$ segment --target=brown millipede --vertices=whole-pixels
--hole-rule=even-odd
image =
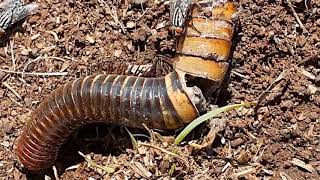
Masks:
[[[198,5],[191,9],[191,19],[186,22],[185,34],[180,37],[177,47],[177,53],[173,61],[173,67],[174,71],[160,78],[150,78],[122,75],[92,75],[74,80],[60,87],[43,100],[39,106],[33,113],[29,122],[18,139],[16,149],[18,159],[27,169],[37,171],[50,167],[57,158],[59,149],[75,129],[91,123],[110,123],[141,128],[144,122],[149,128],[170,129],[175,129],[194,120],[204,108],[205,100],[202,94],[211,94],[204,91],[216,91],[224,80],[229,67],[229,57],[234,29],[233,18],[236,12],[235,4],[223,0],[218,2],[210,1]],[[128,66],[127,70],[121,70],[121,72],[138,72],[134,66]],[[195,86],[187,84],[194,79],[187,77],[201,78],[201,82],[196,79]],[[210,17],[205,17],[203,11],[210,11]]]
[[[76,128],[87,124],[101,122],[142,128],[142,122],[151,128],[174,129],[180,127],[196,118],[199,113],[194,103],[190,101],[190,96],[198,95],[185,91],[185,86],[179,78],[178,73],[174,72],[162,78],[148,78],[120,75],[94,75],[72,81],[57,89],[44,100],[32,115],[32,119],[29,123],[19,139],[17,146],[17,152],[19,160],[30,170],[38,170],[51,166],[57,156],[59,148]],[[202,105],[199,100],[196,105]]]

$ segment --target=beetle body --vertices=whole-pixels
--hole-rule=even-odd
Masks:
[[[10,26],[21,20],[25,18],[32,12],[39,7],[38,6],[36,3],[33,3],[25,5],[23,3],[21,0],[4,0],[0,5],[0,29],[3,31],[7,30]]]

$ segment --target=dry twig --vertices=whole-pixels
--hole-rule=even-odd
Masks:
[[[265,99],[268,94],[270,91],[271,90],[278,84],[279,84],[284,77],[287,73],[287,70],[285,70],[271,83],[265,91],[261,93],[257,99],[257,104],[254,111],[257,112],[258,108],[259,108],[259,104],[261,103],[263,99]]]
[[[58,174],[57,169],[54,165],[52,168],[53,170],[55,179],[58,180],[60,179]]]
[[[4,82],[2,82],[2,85],[8,89],[20,100],[22,100],[22,98],[19,93],[12,88],[8,83]]]
[[[111,11],[111,9],[107,3],[103,0],[100,0],[104,5],[106,8],[106,9],[111,16],[114,20],[120,27],[125,34],[127,33],[127,32],[123,24],[119,21],[117,13],[113,8]]]
[[[7,73],[14,74],[21,74],[25,75],[38,76],[64,76],[68,74],[68,72],[44,72],[46,73],[38,72],[30,72],[32,73],[25,72],[13,71],[0,69],[0,71]]]
[[[286,2],[287,2],[289,7],[293,14],[297,22],[302,29],[305,33],[309,34],[307,30],[301,21],[298,15],[294,9],[292,4],[291,1],[292,0],[286,0]]]
[[[255,167],[251,167],[249,168],[244,170],[237,173],[232,174],[231,177],[236,179],[242,177],[247,176],[245,175],[249,175],[255,173],[257,169]]]
[[[189,170],[189,166],[187,161],[183,158],[177,154],[171,152],[167,150],[157,146],[151,144],[145,143],[143,143],[139,142],[138,145],[140,145],[153,148],[158,150],[162,152],[172,156],[181,160],[185,165]]]
[[[12,43],[10,40],[10,50],[11,54],[12,64],[13,70],[16,70],[16,62],[14,54],[13,46],[14,42],[14,39]]]

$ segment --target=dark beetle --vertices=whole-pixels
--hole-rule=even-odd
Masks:
[[[6,31],[12,25],[21,20],[25,18],[32,12],[38,8],[38,5],[35,3],[33,3],[25,5],[24,6],[23,1],[19,0],[6,0],[1,3],[0,4],[0,30],[2,31]]]

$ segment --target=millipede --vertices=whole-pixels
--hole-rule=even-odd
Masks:
[[[51,167],[57,158],[60,147],[65,143],[70,135],[78,128],[93,123],[109,123],[142,129],[144,124],[150,128],[167,129],[176,129],[187,124],[204,112],[207,104],[207,95],[217,91],[227,75],[230,62],[229,57],[235,25],[236,7],[234,3],[225,0],[211,1],[193,2],[188,5],[190,18],[185,19],[183,34],[178,39],[175,57],[173,59],[173,71],[162,77],[145,77],[110,74],[101,74],[78,78],[61,86],[45,98],[31,115],[30,119],[18,139],[16,146],[16,152],[19,162],[27,169],[31,171],[39,171]],[[175,8],[180,8],[178,3]]]

